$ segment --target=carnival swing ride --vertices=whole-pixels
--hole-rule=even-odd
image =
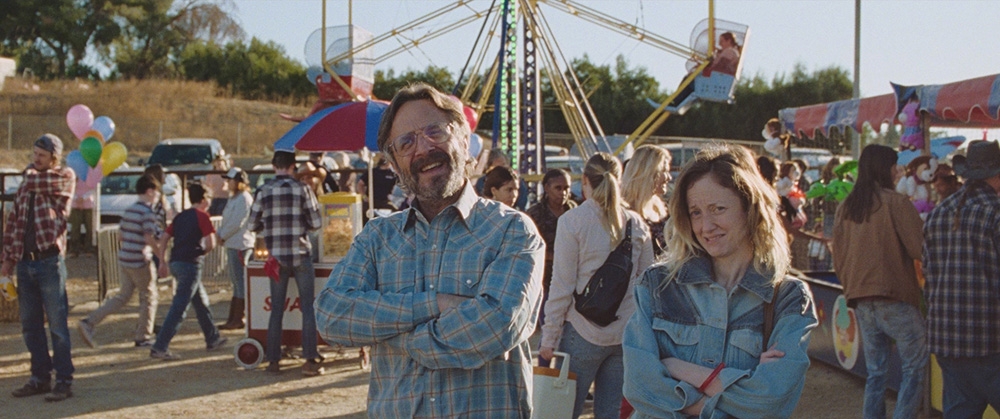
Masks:
[[[377,36],[353,24],[350,1],[348,5],[349,24],[345,26],[326,27],[327,3],[323,0],[323,26],[312,34],[305,45],[310,80],[316,84],[321,97],[312,111],[345,102],[371,100],[375,66],[401,53],[409,51],[445,34],[475,23],[480,23],[479,32],[452,93],[461,100],[475,121],[487,111],[493,114],[492,145],[508,155],[512,166],[524,174],[539,174],[544,172],[544,145],[541,128],[541,79],[546,76],[556,97],[553,101],[563,113],[575,145],[584,159],[599,151],[622,153],[626,148],[641,144],[672,114],[682,114],[697,101],[731,102],[742,67],[742,53],[727,54],[723,48],[717,49],[713,46],[728,41],[733,48],[745,50],[749,36],[749,26],[715,18],[714,0],[707,0],[707,18],[696,24],[687,45],[667,38],[572,0],[457,0]],[[588,90],[572,71],[571,63],[564,54],[546,17],[547,9],[565,13],[687,61],[688,73],[674,92],[661,104],[623,141],[609,142],[588,100]],[[434,22],[446,19],[448,23],[418,34]],[[328,151],[343,149],[331,144]]]

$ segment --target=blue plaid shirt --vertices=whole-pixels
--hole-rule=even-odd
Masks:
[[[264,185],[257,192],[249,217],[251,230],[263,236],[270,255],[275,257],[284,266],[299,266],[303,260],[311,257],[311,244],[307,232],[319,229],[321,225],[318,203],[312,190],[306,185],[286,175],[279,175]]]
[[[534,330],[540,302],[545,244],[528,216],[495,202],[477,197],[468,181],[459,200],[428,221],[414,208],[370,221],[356,238],[346,256],[332,270],[329,281],[316,300],[317,326],[324,341],[352,346],[372,345],[372,368],[368,399],[368,416],[383,418],[434,417],[439,418],[529,418],[531,413],[531,355],[528,340]],[[471,297],[455,308],[441,314],[435,300],[438,292]]]
[[[925,290],[928,304],[927,327],[930,352],[947,357],[976,357],[1000,353],[1000,197],[990,186],[973,184],[964,187],[937,205],[927,218],[924,228],[923,268],[927,282]],[[960,214],[959,228],[953,231],[956,211]],[[958,208],[962,194],[966,195],[964,204]]]

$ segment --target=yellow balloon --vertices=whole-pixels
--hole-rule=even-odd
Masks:
[[[103,161],[103,173],[106,177],[108,175],[125,162],[127,155],[127,149],[121,142],[110,142],[104,146],[101,157]]]

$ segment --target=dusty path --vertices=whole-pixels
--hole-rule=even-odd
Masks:
[[[340,354],[327,347],[326,375],[308,378],[300,376],[298,360],[283,360],[284,372],[278,376],[259,371],[245,371],[233,362],[232,345],[243,336],[241,331],[225,332],[231,342],[218,352],[207,352],[193,315],[186,320],[170,348],[184,358],[173,363],[149,359],[148,350],[133,348],[129,333],[137,317],[135,301],[120,313],[109,317],[98,327],[96,339],[101,346],[93,350],[82,344],[75,329],[76,322],[96,306],[96,260],[90,255],[68,260],[70,304],[70,322],[76,371],[73,398],[61,403],[47,403],[39,396],[23,399],[11,398],[9,391],[21,386],[28,378],[29,358],[22,341],[18,324],[0,322],[0,418],[39,417],[110,418],[164,417],[220,418],[283,417],[308,418],[364,418],[368,373],[360,369],[353,348]],[[794,417],[799,418],[853,418],[860,416],[864,382],[815,361],[808,374],[805,390]],[[214,314],[226,313],[229,295],[227,290],[210,290]],[[169,304],[169,290],[163,287],[158,315],[161,322]]]

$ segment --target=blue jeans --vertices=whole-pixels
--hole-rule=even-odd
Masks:
[[[621,345],[605,346],[594,345],[580,336],[571,323],[565,322],[558,350],[570,354],[570,372],[575,373],[577,378],[576,397],[573,415],[574,419],[578,418],[582,414],[585,399],[593,382],[595,385],[593,410],[595,419],[618,419],[623,395],[624,371]]]
[[[227,263],[233,288],[233,297],[242,299],[246,297],[245,288],[245,266],[249,261],[252,254],[252,249],[238,249],[226,248]]]
[[[304,358],[309,359],[315,359],[319,358],[317,347],[318,341],[318,335],[314,310],[315,290],[315,273],[312,260],[308,258],[304,258],[299,266],[292,267],[282,264],[279,270],[279,281],[269,281],[270,287],[272,306],[269,319],[266,350],[268,362],[277,363],[281,358],[281,342],[283,327],[284,304],[290,277],[294,276],[299,292],[302,320],[301,338]]]
[[[988,403],[995,411],[1000,411],[1000,353],[979,357],[936,357],[943,374],[943,419],[962,418],[982,418]]]
[[[201,281],[201,275],[202,263],[197,263],[171,261],[169,265],[171,273],[176,279],[176,290],[171,305],[162,325],[153,348],[158,351],[166,351],[172,338],[176,335],[182,322],[186,316],[186,310],[189,305],[193,306],[197,319],[205,338],[206,344],[210,344],[219,338],[219,332],[214,324],[212,315],[209,307],[210,301]]]
[[[900,301],[885,299],[860,299],[855,308],[862,336],[862,342],[867,370],[863,409],[863,417],[867,419],[885,419],[885,400],[886,374],[888,367],[888,357],[894,340],[902,362],[902,379],[893,416],[895,418],[916,418],[918,413],[927,373],[928,352],[923,318],[918,308]]]
[[[34,261],[22,260],[17,263],[16,269],[19,299],[19,310],[23,338],[31,357],[31,381],[35,383],[50,383],[53,369],[56,373],[56,382],[72,383],[74,368],[71,357],[71,342],[67,323],[68,303],[65,284],[67,275],[63,256],[57,255],[47,258]],[[50,356],[48,342],[45,331],[46,316],[49,324],[49,330],[52,340],[52,356]]]

